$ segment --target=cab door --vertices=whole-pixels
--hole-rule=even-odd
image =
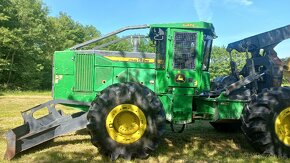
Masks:
[[[191,30],[174,29],[170,32],[172,40],[170,45],[171,47],[169,51],[169,60],[168,71],[167,71],[169,79],[169,86],[174,88],[179,89],[180,93],[185,94],[194,94],[194,88],[198,86],[200,79],[199,71],[200,67],[200,53],[202,38],[200,38],[200,32]],[[181,88],[185,88],[184,90]]]

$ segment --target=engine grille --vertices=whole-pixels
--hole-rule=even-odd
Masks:
[[[94,59],[95,59],[94,55],[90,54],[76,54],[75,59],[75,82],[74,91],[86,92],[90,92],[93,91],[93,82],[94,64]]]

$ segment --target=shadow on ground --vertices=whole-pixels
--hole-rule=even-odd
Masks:
[[[182,133],[172,133],[168,124],[167,126],[164,138],[161,141],[157,150],[153,152],[146,162],[174,162],[179,160],[188,161],[194,161],[192,160],[209,162],[218,161],[229,161],[229,159],[235,160],[241,158],[245,159],[244,156],[250,156],[254,151],[247,143],[241,132],[229,133],[221,133],[216,131],[206,123],[188,125],[187,129]],[[19,161],[27,157],[31,158],[32,161],[43,162],[66,162],[110,162],[109,158],[100,154],[98,149],[91,145],[89,138],[89,136],[83,136],[88,134],[86,130],[82,130],[73,135],[67,135],[71,138],[66,138],[66,140],[50,141],[24,152],[20,155],[14,158]],[[118,159],[117,162],[127,162],[123,159]],[[135,159],[134,162],[144,161],[145,160]],[[73,139],[75,135],[80,137],[77,139]],[[83,143],[82,148],[77,148]],[[69,148],[74,148],[76,149],[66,150]]]
[[[30,162],[60,162],[64,163],[79,162],[98,162],[96,161],[106,162],[111,161],[106,157],[101,155],[96,148],[92,146],[88,137],[83,137],[85,138],[81,138],[69,140],[56,140],[58,141],[52,140],[48,141],[40,145],[23,152],[22,153],[17,155],[13,160],[18,161],[22,162],[27,156],[30,160]],[[81,149],[84,147],[78,148],[78,147],[83,144],[84,144],[89,147],[87,148]],[[77,134],[75,135],[69,135],[69,137],[79,136]],[[66,137],[68,136],[64,136],[62,137]]]
[[[180,134],[178,133],[172,133],[168,127],[166,131],[164,139],[162,140],[158,149],[153,155],[155,157],[161,156],[168,157],[168,162],[173,162],[180,159],[190,161],[196,160],[209,162],[218,161],[224,160],[229,158],[234,159],[245,157],[245,155],[251,155],[255,152],[252,147],[248,144],[241,131],[231,132],[218,132],[211,127],[207,122],[200,122],[198,125],[194,124],[188,125],[187,130]]]

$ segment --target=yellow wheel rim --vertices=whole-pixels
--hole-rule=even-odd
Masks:
[[[106,119],[106,128],[109,135],[112,139],[119,143],[125,144],[129,144],[134,142],[140,139],[143,135],[146,129],[146,125],[147,123],[146,118],[144,114],[141,109],[135,105],[129,104],[121,104],[112,109],[108,115]]]
[[[280,141],[284,143],[285,145],[290,146],[290,107],[287,108],[281,112],[280,113],[277,117],[275,121],[275,130],[276,134]]]

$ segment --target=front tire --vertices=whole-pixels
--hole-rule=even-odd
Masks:
[[[93,102],[87,117],[89,122],[87,126],[90,132],[92,144],[100,148],[100,151],[105,154],[110,156],[111,160],[116,160],[119,156],[127,159],[131,159],[131,157],[146,158],[150,153],[156,149],[159,141],[165,129],[165,113],[162,104],[157,96],[148,88],[142,85],[135,83],[123,83],[119,84],[113,84],[100,93]]]
[[[242,116],[242,126],[241,128],[244,134],[254,148],[256,148],[260,153],[268,155],[275,155],[285,157],[290,157],[290,87],[279,87],[277,88],[272,88],[259,94],[256,100],[254,100],[248,105],[244,108]]]

